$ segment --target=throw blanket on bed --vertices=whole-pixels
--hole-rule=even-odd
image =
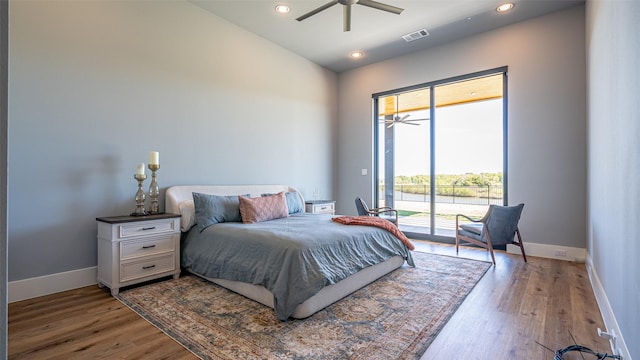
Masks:
[[[332,219],[333,221],[338,222],[342,224],[349,225],[357,225],[374,226],[388,231],[401,240],[404,245],[410,250],[414,250],[414,246],[410,240],[400,231],[396,225],[385,219],[377,217],[371,216],[340,216]]]

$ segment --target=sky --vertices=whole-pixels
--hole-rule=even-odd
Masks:
[[[497,99],[445,107],[436,108],[436,174],[456,174],[490,172],[502,172],[503,155],[502,150],[503,141],[502,110],[502,99]],[[395,155],[396,175],[429,175],[429,121],[421,121],[419,126],[403,124],[395,124]],[[408,119],[428,118],[428,111],[412,112]]]

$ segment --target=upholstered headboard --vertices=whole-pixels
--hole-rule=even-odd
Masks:
[[[249,194],[253,197],[259,197],[263,194],[268,193],[277,193],[282,191],[289,192],[297,192],[304,205],[304,198],[296,189],[286,185],[186,185],[182,186],[174,186],[167,188],[165,196],[165,207],[167,213],[174,213],[182,215],[181,222],[181,231],[188,231],[188,224],[195,218],[195,210],[192,192],[200,193],[226,196],[244,194]]]

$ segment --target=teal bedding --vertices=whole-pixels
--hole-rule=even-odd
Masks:
[[[331,221],[332,215],[297,213],[285,218],[250,224],[231,222],[214,224],[201,231],[195,225],[186,235],[182,244],[181,265],[189,271],[206,277],[233,280],[262,286],[273,293],[275,313],[280,320],[287,320],[296,307],[328,285],[333,284],[365,268],[382,262],[394,256],[402,256],[410,266],[414,266],[411,253],[400,240],[385,230],[370,226],[344,225]]]

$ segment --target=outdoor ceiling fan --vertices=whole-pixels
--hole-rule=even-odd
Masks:
[[[410,116],[410,114],[407,114],[401,117],[398,115],[394,116],[390,115],[385,117],[384,123],[387,124],[387,128],[390,128],[397,124],[417,125],[421,125],[415,122],[424,121],[428,121],[429,119],[428,118],[420,119],[408,119]]]
[[[389,12],[396,14],[400,14],[404,9],[390,5],[371,0],[333,0],[297,18],[296,21],[301,21],[333,6],[339,3],[343,5],[343,31],[350,31],[351,25],[351,6],[357,4],[367,6],[372,8]]]

